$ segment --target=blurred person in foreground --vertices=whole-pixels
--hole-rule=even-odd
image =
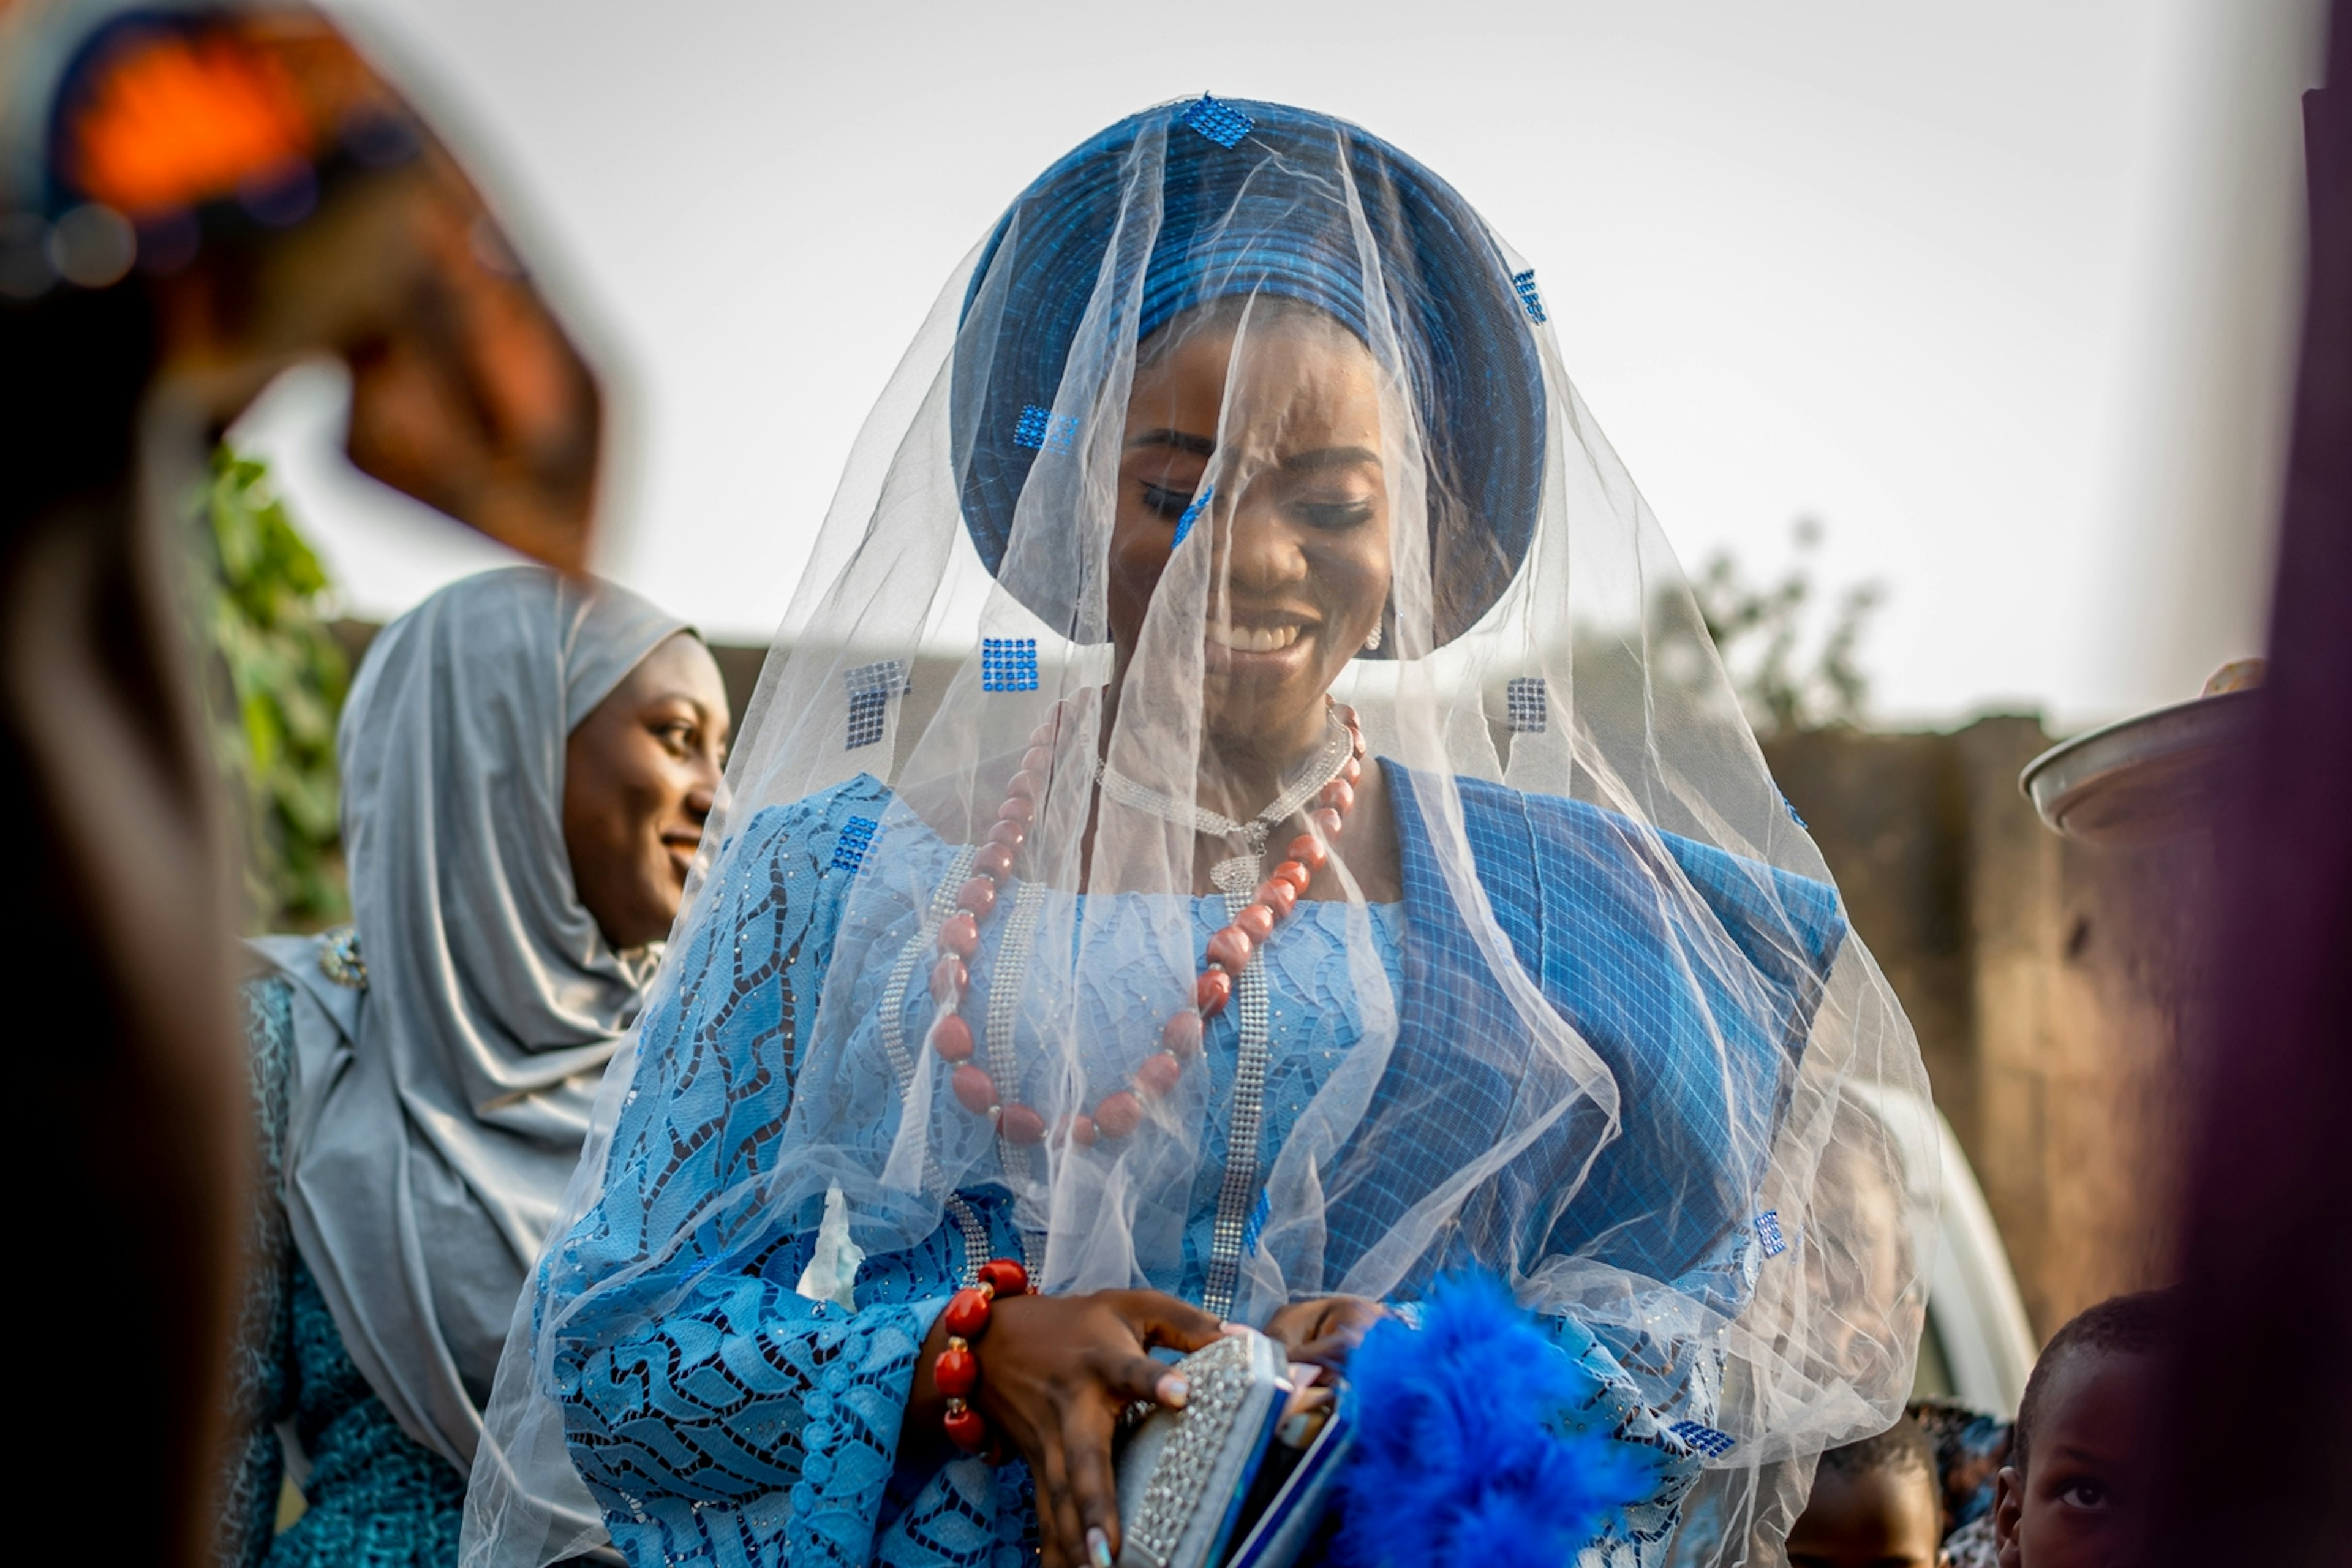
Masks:
[[[1999,1568],[2134,1568],[2147,1560],[2159,1508],[2155,1485],[2170,1350],[2179,1335],[2176,1292],[2154,1290],[2108,1299],[2086,1310],[2060,1328],[2034,1363],[2011,1434],[2009,1461],[1999,1473],[1993,1512],[1951,1542],[1955,1562],[1974,1565],[1987,1562],[1980,1541],[1988,1533]]]
[[[236,1407],[246,1426],[224,1515],[223,1562],[425,1566],[455,1560],[466,1476],[518,1294],[572,1173],[603,1068],[635,1016],[675,914],[719,783],[730,723],[725,691],[709,649],[674,617],[612,585],[518,566],[446,587],[386,628],[371,647],[340,726],[339,747],[354,923],[324,935],[257,941],[272,971],[244,987],[267,1177],[241,1334]],[[303,1478],[307,1512],[273,1542],[272,1522],[288,1459]]]
[[[2339,1415],[2352,1402],[2352,1252],[2336,1240],[2352,1203],[2352,1165],[2344,1159],[2345,1129],[2352,1123],[2352,1013],[2344,1006],[2344,976],[2352,964],[2352,0],[2326,6],[2326,87],[2304,97],[2310,245],[2296,401],[2270,614],[2267,669],[2232,798],[2220,824],[2222,881],[2215,910],[2214,1027],[2195,1102],[2202,1120],[2182,1227],[2180,1310],[2196,1332],[2175,1341],[2166,1387],[2160,1527],[2149,1560],[2167,1568],[2255,1562],[2271,1568],[2341,1563],[2352,1549],[2352,1426]]]
[[[74,1288],[77,1329],[103,1353],[36,1355],[16,1394],[41,1415],[44,1488],[16,1549],[43,1561],[86,1553],[102,1527],[107,1554],[136,1562],[200,1562],[213,1550],[226,1343],[236,1301],[252,1142],[231,1000],[230,891],[181,611],[184,505],[223,427],[287,364],[325,353],[350,365],[355,384],[348,447],[362,469],[520,549],[568,568],[583,561],[600,447],[600,398],[588,369],[516,261],[478,191],[409,106],[318,14],[301,6],[14,0],[0,9],[0,803],[32,856],[8,931],[16,963],[77,1010],[69,1044],[32,1054],[32,1100],[47,1139],[33,1180],[74,1200],[36,1205],[26,1248]]]
[[[1822,1455],[1806,1507],[1789,1534],[1787,1548],[1790,1568],[1936,1568],[1946,1561],[1940,1547],[1942,1500],[1933,1452],[1925,1430],[1907,1415],[1885,1432]]]
[[[1662,535],[1560,369],[1549,321],[1581,302],[1547,295],[1450,184],[1365,130],[1298,108],[1203,100],[1148,110],[1093,136],[1035,181],[947,289],[862,435],[748,717],[719,859],[689,906],[542,1267],[500,1375],[467,1510],[469,1561],[538,1563],[589,1542],[545,1500],[576,1470],[633,1562],[1071,1565],[1164,1560],[1174,1522],[1123,1516],[1111,1489],[1113,1435],[1130,1403],[1207,1400],[1148,1352],[1221,1342],[1221,1323],[1259,1327],[1294,1359],[1336,1366],[1457,1268],[1499,1276],[1528,1317],[1529,1375],[1573,1366],[1594,1392],[1562,1421],[1643,1452],[1643,1488],[1577,1539],[1518,1555],[1615,1563],[1688,1561],[1776,1556],[1819,1452],[1898,1417],[1922,1319],[1919,1271],[1904,1205],[1856,1200],[1905,1186],[1887,1117],[1929,1115],[1914,1038],[1759,756]],[[902,703],[915,649],[962,652],[921,722]],[[1332,1555],[1383,1552],[1359,1496],[1342,1511]],[[1879,1182],[1830,1180],[1831,1150]]]

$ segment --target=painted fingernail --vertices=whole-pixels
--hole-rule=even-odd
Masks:
[[[1172,1408],[1182,1408],[1188,1400],[1190,1391],[1188,1380],[1179,1374],[1170,1373],[1161,1377],[1156,1386],[1156,1399],[1160,1405]]]
[[[1114,1561],[1106,1532],[1098,1527],[1089,1527],[1086,1536],[1089,1558],[1094,1568],[1114,1568]]]

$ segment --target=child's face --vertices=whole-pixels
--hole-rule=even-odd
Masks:
[[[1824,1467],[1817,1476],[1808,1506],[1791,1531],[1786,1546],[1791,1568],[1936,1568],[1939,1556],[1940,1512],[1934,1480],[1923,1468],[1911,1465],[1883,1466],[1851,1475]]]
[[[2006,1468],[1999,1474],[1994,1528],[2001,1568],[2124,1568],[2141,1561],[2151,1502],[2147,1482],[2147,1436],[2156,1418],[2156,1366],[2151,1356],[2081,1349],[2068,1355],[2048,1387],[2031,1440],[2028,1475]]]

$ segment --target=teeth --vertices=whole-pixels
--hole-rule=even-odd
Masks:
[[[1294,625],[1267,628],[1255,628],[1244,626],[1218,626],[1212,625],[1208,631],[1208,638],[1212,642],[1236,651],[1252,652],[1267,652],[1287,647],[1298,638],[1299,628]]]

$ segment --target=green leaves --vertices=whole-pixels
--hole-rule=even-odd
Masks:
[[[205,686],[214,756],[241,808],[248,916],[260,929],[315,928],[341,919],[348,907],[340,861],[335,729],[349,683],[349,664],[328,626],[321,605],[330,579],[270,488],[267,466],[221,447],[215,454],[211,474],[194,507],[198,620],[219,663]]]
[[[1803,645],[1815,616],[1812,556],[1822,539],[1821,526],[1811,520],[1800,520],[1793,531],[1796,558],[1777,584],[1750,584],[1737,560],[1727,551],[1716,552],[1691,585],[1708,633],[1717,647],[1754,728],[1762,736],[1863,722],[1868,700],[1868,677],[1858,663],[1857,648],[1870,618],[1885,601],[1885,588],[1874,581],[1851,585],[1841,594],[1808,660]]]

